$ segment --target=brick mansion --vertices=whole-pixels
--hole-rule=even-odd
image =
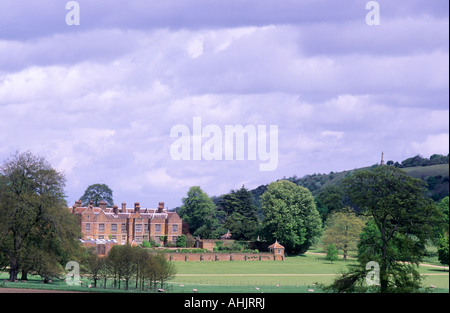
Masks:
[[[102,200],[97,208],[91,204],[87,206],[82,206],[81,201],[76,201],[74,205],[69,209],[78,219],[82,234],[82,240],[87,241],[98,242],[99,240],[116,242],[118,244],[139,244],[150,239],[157,243],[161,243],[161,237],[165,236],[168,243],[176,243],[177,239],[182,233],[182,220],[176,212],[169,212],[164,206],[164,202],[159,202],[158,209],[141,208],[139,202],[135,203],[133,208],[127,208],[126,203],[122,203],[121,209],[116,204],[111,208],[107,208],[107,203]]]

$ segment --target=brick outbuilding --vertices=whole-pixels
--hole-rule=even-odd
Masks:
[[[284,260],[285,254],[285,250],[284,246],[283,246],[277,242],[277,239],[276,242],[268,247],[270,252],[274,254],[275,260]]]

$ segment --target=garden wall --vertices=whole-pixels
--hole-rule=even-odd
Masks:
[[[275,260],[275,255],[270,253],[207,253],[166,253],[166,256],[169,261],[271,261]],[[284,260],[284,257],[281,259]]]

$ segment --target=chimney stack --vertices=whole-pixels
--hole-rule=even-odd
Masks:
[[[116,205],[114,205],[113,208],[114,215],[115,213],[117,215],[119,213],[118,210],[118,206]]]
[[[164,202],[159,202],[158,209],[158,213],[163,213],[164,207]]]
[[[126,203],[124,202],[122,202],[122,212],[125,213],[126,213]]]
[[[108,203],[104,201],[100,201],[99,203],[99,207],[103,210],[106,210],[107,204]]]
[[[136,212],[134,213],[139,212],[140,208],[140,203],[139,202],[135,202],[134,207],[134,212]]]

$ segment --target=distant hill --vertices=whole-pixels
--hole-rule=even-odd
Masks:
[[[395,166],[401,168],[410,176],[424,180],[428,186],[428,196],[434,200],[438,201],[449,195],[449,170],[448,157],[442,156],[441,162],[446,162],[446,164],[436,164],[432,165],[433,162],[423,161],[428,159],[417,156],[416,157],[407,159],[401,163],[389,162],[390,166]],[[330,185],[337,185],[346,177],[357,171],[366,170],[380,165],[376,164],[371,166],[339,172],[331,172],[328,174],[314,174],[306,175],[301,178],[294,177],[284,178],[283,179],[291,181],[296,184],[306,188],[315,196],[324,188]],[[250,191],[253,195],[255,203],[260,208],[259,197],[263,194],[268,185],[262,185]],[[418,163],[409,162],[413,159],[421,159],[420,163],[425,165],[413,166]],[[430,160],[438,160],[434,154]]]
[[[449,164],[438,164],[440,165],[422,166],[418,166],[414,167],[404,168],[402,169],[409,175],[416,178],[419,178],[427,182],[428,186],[429,194],[428,196],[432,198],[436,201],[438,201],[447,196],[449,196]]]

